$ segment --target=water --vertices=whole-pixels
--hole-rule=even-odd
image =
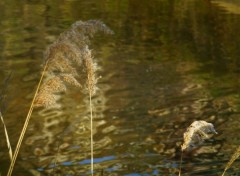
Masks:
[[[235,149],[240,143],[239,133],[240,89],[240,57],[239,49],[240,38],[239,34],[240,18],[239,11],[240,5],[238,1],[217,0],[213,1],[199,1],[189,0],[185,1],[153,0],[142,2],[133,0],[129,1],[26,1],[22,2],[2,0],[0,4],[0,30],[1,34],[0,45],[0,76],[2,81],[12,72],[11,80],[7,88],[6,108],[2,109],[13,147],[15,146],[32,98],[34,89],[38,81],[42,62],[42,54],[46,47],[55,40],[57,36],[77,20],[101,19],[115,32],[115,36],[96,36],[91,47],[94,51],[95,57],[101,68],[98,74],[102,76],[98,84],[99,90],[93,101],[95,106],[94,121],[95,175],[143,176],[162,175],[178,175],[178,171],[181,153],[180,148],[184,131],[194,120],[205,120],[214,124],[219,134],[207,141],[202,146],[192,153],[183,156],[182,175],[204,175],[213,176],[221,174],[226,163]],[[17,176],[64,175],[89,175],[90,169],[90,148],[88,102],[88,98],[74,88],[61,98],[62,109],[49,111],[36,109],[33,114],[13,174]],[[0,143],[0,172],[4,175],[8,171],[9,159],[3,131],[1,130],[2,139]],[[228,171],[228,175],[239,175],[239,160]]]

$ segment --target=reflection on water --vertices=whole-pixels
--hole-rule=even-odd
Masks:
[[[215,0],[212,2],[219,6],[224,8],[225,11],[226,9],[229,13],[238,14],[239,16],[240,12],[240,5],[239,1],[233,1],[235,0],[230,1],[222,0]]]
[[[195,120],[205,120],[214,124],[219,134],[191,153],[184,155],[182,172],[186,175],[205,175],[212,176],[219,175],[236,147],[240,145],[239,132],[239,92],[240,88],[239,71],[239,46],[240,38],[238,34],[240,23],[240,17],[236,11],[240,6],[237,1],[213,0],[215,1],[196,1],[192,0],[182,1],[152,0],[145,2],[141,2],[135,0],[123,1],[50,1],[41,2],[35,1],[17,2],[4,0],[0,2],[0,31],[2,35],[0,42],[0,73],[1,81],[11,70],[13,74],[8,90],[8,107],[4,113],[12,144],[15,146],[27,112],[40,73],[42,61],[42,53],[48,44],[54,41],[57,36],[76,20],[101,19],[116,32],[110,40],[97,36],[92,46],[98,63],[101,67],[99,73],[102,77],[99,82],[99,90],[93,100],[94,108],[94,127],[95,169],[96,175],[144,176],[161,175],[177,175],[180,161],[180,148],[183,132]],[[75,89],[60,99],[61,107],[49,110],[35,109],[14,172],[15,176],[42,175],[90,175],[90,131],[88,98]],[[9,162],[5,141],[0,141],[0,173],[5,174],[7,170]],[[229,175],[240,174],[238,160],[229,171]],[[1,129],[0,136],[5,135]]]

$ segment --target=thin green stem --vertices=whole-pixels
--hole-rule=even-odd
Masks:
[[[34,103],[38,92],[42,82],[48,63],[48,59],[45,65],[40,79],[36,90],[34,96],[34,97],[30,106],[30,108],[27,115],[24,125],[19,138],[13,157],[11,161],[7,175],[7,176],[11,176],[13,171],[14,166],[19,152],[22,142],[28,126],[32,112],[34,107]]]

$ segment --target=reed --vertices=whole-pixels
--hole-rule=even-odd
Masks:
[[[204,140],[205,140],[211,137],[209,134],[212,133],[217,134],[217,133],[214,128],[213,124],[209,123],[205,121],[194,121],[187,129],[185,133],[184,134],[184,139],[183,143],[181,147],[181,156],[180,163],[179,176],[181,175],[182,159],[184,150],[185,151],[190,151],[195,147],[196,147],[204,142]]]
[[[112,34],[112,32],[105,24],[100,21],[94,20],[90,20],[85,22],[81,21],[75,22],[71,27],[71,28],[60,34],[59,38],[51,45],[47,49],[44,56],[44,67],[36,90],[21,133],[8,171],[8,176],[11,176],[21,145],[29,123],[30,118],[34,107],[39,107],[48,108],[56,106],[57,104],[59,94],[67,91],[68,85],[74,86],[80,88],[80,91],[84,91],[84,87],[88,90],[90,99],[90,103],[91,129],[91,171],[93,175],[93,135],[92,128],[93,122],[91,96],[95,93],[97,80],[95,77],[96,64],[94,63],[92,55],[88,45],[90,44],[90,40],[99,30],[107,34]],[[84,78],[83,80],[79,78]]]
[[[226,172],[231,166],[234,162],[240,155],[240,146],[239,146],[234,153],[231,158],[226,165],[223,174],[222,172],[222,176],[224,176]]]

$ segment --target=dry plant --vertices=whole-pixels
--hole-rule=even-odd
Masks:
[[[181,168],[183,152],[186,151],[190,151],[195,147],[203,143],[204,141],[205,140],[211,137],[209,134],[212,133],[218,134],[217,133],[214,128],[213,124],[209,123],[205,121],[194,121],[187,129],[185,133],[184,134],[184,139],[183,143],[181,147],[181,158],[180,163],[179,176],[181,175]]]
[[[228,163],[226,165],[223,173],[222,176],[224,176],[225,172],[230,168],[233,163],[240,155],[240,145],[236,150],[235,152],[232,156]]]
[[[41,107],[48,108],[56,106],[59,95],[67,90],[67,85],[71,85],[79,88],[83,92],[85,87],[88,91],[90,101],[91,129],[91,171],[93,176],[93,131],[92,124],[93,124],[91,96],[95,93],[97,80],[95,77],[96,65],[93,60],[92,56],[91,51],[88,46],[90,42],[90,40],[96,32],[101,31],[108,34],[112,34],[112,32],[105,24],[100,21],[94,20],[90,20],[85,22],[81,21],[78,21],[72,25],[70,29],[61,34],[57,40],[51,45],[47,49],[44,57],[45,61],[43,70],[33,99],[23,128],[20,136],[14,153],[13,158],[8,171],[8,176],[11,176],[20,147],[29,122],[32,112],[34,107]]]
[[[91,172],[92,176],[93,174],[93,169],[94,171],[93,164],[93,157],[94,159],[93,152],[93,116],[92,99],[92,95],[95,94],[96,89],[96,85],[97,81],[95,74],[96,66],[93,62],[90,50],[86,55],[87,56],[85,61],[85,65],[87,70],[88,75],[87,84],[89,94],[89,98],[90,116],[90,123],[91,135],[90,133],[91,139]]]

